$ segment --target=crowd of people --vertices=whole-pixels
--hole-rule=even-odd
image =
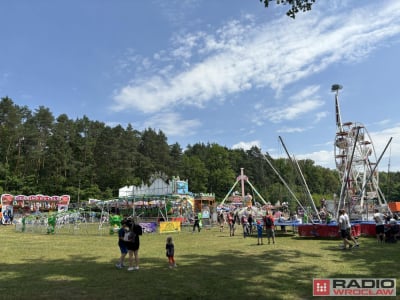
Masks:
[[[378,208],[375,208],[374,211],[373,219],[375,223],[375,229],[377,242],[381,244],[384,243],[396,243],[400,238],[400,226],[398,223],[398,218],[397,214],[386,213],[382,213]],[[347,249],[358,248],[359,244],[357,239],[352,233],[352,229],[350,219],[345,209],[339,209],[339,215],[338,224],[340,232],[340,235],[343,241],[341,248],[345,250]]]
[[[383,242],[392,243],[396,243],[399,238],[400,240],[400,227],[397,222],[399,218],[397,214],[384,213],[380,212],[380,210],[376,208],[374,212],[373,218],[376,224],[376,237],[378,243],[385,243]]]
[[[251,213],[243,213],[240,218],[238,214],[239,213],[231,211],[229,212],[220,211],[217,218],[219,228],[222,233],[226,224],[229,228],[229,233],[231,237],[235,236],[236,226],[237,225],[241,226],[242,228],[243,237],[245,238],[253,235],[254,232],[257,233],[257,239],[258,237],[257,245],[264,245],[263,238],[263,233],[265,229],[265,234],[268,239],[268,244],[272,243],[275,244],[275,221],[279,221],[282,232],[286,233],[286,225],[283,225],[286,220],[281,213],[280,215],[274,217],[274,213],[270,211],[265,214],[262,218],[258,217],[258,218]]]
[[[283,216],[269,211],[261,218],[258,216],[257,218],[250,213],[239,216],[236,212],[225,212],[221,211],[218,216],[217,220],[220,232],[222,233],[226,224],[229,228],[229,237],[235,236],[236,229],[237,225],[241,225],[244,238],[251,236],[255,230],[257,238],[257,245],[264,245],[264,235],[267,239],[267,244],[276,244],[276,238],[275,232],[276,224],[276,220],[281,227],[282,232],[286,232]],[[139,253],[140,241],[139,237],[143,232],[142,227],[131,218],[124,218],[121,223],[121,227],[118,232],[118,244],[120,251],[120,256],[116,268],[121,269],[127,266],[129,271],[139,270]],[[376,238],[379,243],[395,243],[400,237],[400,226],[397,222],[394,215],[385,214],[376,209],[373,218],[376,224]],[[340,246],[344,250],[358,248],[359,246],[358,238],[353,235],[350,219],[345,209],[340,209],[337,224],[341,238],[344,243]],[[177,266],[175,260],[175,246],[172,237],[168,236],[166,240],[165,248],[169,268],[174,268]],[[201,219],[200,214],[194,214],[193,225],[192,232],[201,231]],[[128,266],[124,263],[128,255]]]
[[[139,258],[140,236],[142,235],[143,231],[142,227],[132,218],[124,218],[121,222],[121,226],[118,231],[118,245],[120,253],[119,260],[115,266],[118,270],[127,267],[128,272],[129,271],[139,270]],[[231,237],[235,235],[236,228],[236,224],[241,224],[243,228],[243,237],[251,236],[253,232],[253,225],[257,233],[257,245],[263,245],[263,234],[264,228],[269,243],[275,244],[275,221],[271,212],[268,212],[262,219],[262,223],[260,220],[256,220],[252,215],[242,215],[241,219],[231,211],[225,215],[223,220],[219,218],[220,229],[222,232],[225,223],[229,225],[229,231]],[[165,249],[169,268],[174,268],[177,266],[175,260],[175,248],[173,240],[171,236],[167,236]],[[195,214],[194,216],[193,233],[197,229],[199,233],[201,229],[201,223],[199,214]],[[128,264],[125,263],[127,256],[128,258]]]

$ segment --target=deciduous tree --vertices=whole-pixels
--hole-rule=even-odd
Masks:
[[[287,11],[286,15],[294,19],[297,13],[301,12],[305,12],[311,10],[312,8],[313,2],[314,4],[316,0],[277,0],[275,1],[278,6],[280,4],[285,5],[289,5],[292,7]],[[269,7],[270,2],[273,2],[270,0],[260,0],[260,2],[263,2],[266,8]]]

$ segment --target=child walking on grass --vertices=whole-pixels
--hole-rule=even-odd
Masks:
[[[168,257],[169,267],[170,268],[176,267],[176,264],[174,258],[174,245],[172,237],[168,236],[166,242],[166,256]]]

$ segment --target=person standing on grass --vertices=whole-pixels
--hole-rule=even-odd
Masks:
[[[264,223],[268,240],[268,244],[270,244],[270,240],[272,237],[272,241],[274,245],[275,243],[275,230],[274,219],[271,212],[267,212],[266,216],[264,218]]]
[[[358,248],[359,246],[359,244],[357,240],[353,235],[352,232],[350,219],[347,213],[345,211],[344,214],[346,219],[346,223],[348,234],[349,239],[353,241],[354,245],[354,247]]]
[[[248,229],[249,235],[252,235],[253,231],[253,224],[254,222],[252,214],[250,213],[248,217],[248,227],[249,225]]]
[[[120,250],[121,256],[120,254],[119,262],[114,266],[119,269],[125,267],[124,262],[126,256],[128,252],[124,239],[125,235],[129,230],[127,227],[127,220],[125,219],[121,221],[121,227],[118,232],[118,245]]]
[[[384,215],[380,212],[379,211],[376,207],[375,212],[373,217],[376,224],[376,233],[377,241],[381,243],[383,243],[385,239],[385,229],[384,227],[385,219]]]
[[[343,241],[343,248],[344,250],[347,249],[347,245],[349,246],[348,249],[354,248],[353,247],[354,245],[350,243],[349,238],[350,240],[350,231],[348,223],[350,223],[349,220],[349,219],[345,211],[345,209],[340,209],[339,212],[339,218],[338,222],[339,226],[340,234]]]
[[[224,226],[225,220],[223,211],[221,210],[218,215],[218,223],[220,228],[220,232],[222,232],[224,228]]]
[[[235,218],[233,212],[229,212],[227,217],[228,221],[228,223],[230,231],[230,236],[234,236],[235,230]]]
[[[249,235],[249,232],[248,221],[247,217],[244,213],[241,218],[241,222],[243,230],[243,236],[244,238]]]
[[[265,244],[263,242],[262,232],[263,234],[263,226],[259,220],[256,222],[257,234],[258,241],[257,245],[261,245]]]
[[[129,266],[128,271],[138,270],[139,268],[139,257],[138,253],[140,244],[139,236],[142,235],[142,229],[140,225],[136,224],[134,220],[130,219],[132,220],[128,220],[127,225],[129,227],[129,231],[127,241],[125,241],[126,246],[128,250],[129,258]],[[134,255],[135,262],[135,266],[133,266],[133,257]]]
[[[172,268],[177,266],[174,259],[174,245],[172,237],[168,236],[166,242],[166,255],[168,258],[169,264],[169,268]]]
[[[199,233],[201,229],[200,230],[200,225],[199,214],[197,213],[195,213],[194,217],[194,221],[192,233],[196,232],[195,231],[196,226],[198,230]]]

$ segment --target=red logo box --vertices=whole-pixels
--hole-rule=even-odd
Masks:
[[[330,280],[328,279],[313,279],[313,296],[329,296],[330,294]]]

